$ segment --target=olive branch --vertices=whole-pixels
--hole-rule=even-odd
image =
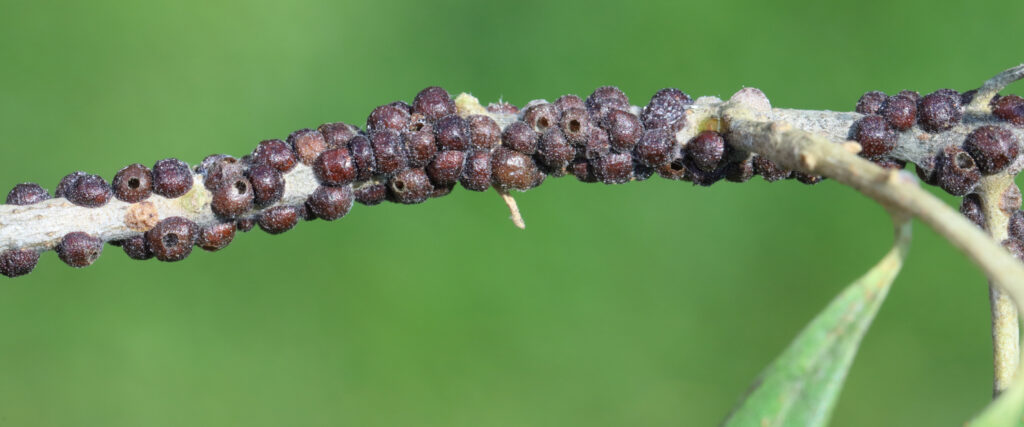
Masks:
[[[894,96],[866,94],[856,113],[773,108],[761,90],[744,88],[726,100],[706,96],[693,101],[680,91],[661,91],[644,107],[630,105],[616,88],[602,87],[586,100],[567,95],[555,102],[533,101],[521,109],[501,103],[484,106],[468,93],[452,98],[440,88],[426,88],[411,105],[399,102],[378,107],[370,116],[366,132],[350,125],[330,124],[294,133],[287,141],[265,140],[253,154],[236,159],[225,155],[210,156],[194,169],[169,161],[150,168],[135,164],[119,172],[109,187],[104,179],[81,172],[66,176],[53,197],[37,184],[19,184],[0,208],[0,273],[12,277],[30,273],[42,251],[57,250],[63,260],[76,268],[93,264],[106,242],[118,243],[132,258],[178,261],[187,257],[194,245],[210,251],[226,247],[238,229],[246,231],[256,224],[272,234],[287,231],[303,219],[341,219],[356,200],[369,206],[385,200],[414,204],[447,194],[456,182],[479,192],[493,186],[509,208],[515,225],[526,228],[511,191],[529,191],[547,178],[572,174],[582,181],[615,184],[646,179],[654,174],[707,186],[724,179],[741,182],[759,174],[770,180],[793,177],[810,185],[828,177],[853,188],[887,208],[896,227],[896,246],[882,262],[834,301],[771,367],[727,422],[739,424],[754,420],[762,424],[825,423],[860,341],[898,271],[910,243],[910,219],[918,218],[952,243],[988,276],[992,306],[995,403],[976,420],[979,424],[1016,422],[1024,409],[1024,383],[1015,375],[1020,362],[1018,312],[1024,308],[1024,238],[1014,231],[1022,198],[1013,178],[1024,169],[1020,146],[1024,138],[1024,99],[997,94],[1024,75],[1024,64],[995,75],[978,89],[961,94],[946,90],[922,98],[909,92]],[[922,188],[918,179],[902,169],[906,162],[915,163],[922,180],[965,198],[960,214]],[[814,360],[802,370],[793,366]]]

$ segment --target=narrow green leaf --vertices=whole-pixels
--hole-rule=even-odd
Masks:
[[[742,401],[723,423],[727,426],[819,426],[827,423],[860,342],[876,314],[901,267],[910,242],[910,223],[897,224],[894,247],[883,259],[863,276],[850,285],[811,321],[780,356],[767,367]]]
[[[985,408],[983,412],[970,421],[969,426],[974,427],[992,427],[1015,426],[1024,426],[1024,381],[1022,381],[1022,376],[1018,375],[1008,389],[1003,392]]]

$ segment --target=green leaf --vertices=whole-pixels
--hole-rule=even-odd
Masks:
[[[876,265],[863,276],[849,286],[812,320],[781,355],[764,371],[745,397],[724,422],[725,426],[819,426],[827,423],[860,342],[886,296],[892,282],[900,270],[910,242],[910,223],[901,223],[896,226],[896,241],[892,250]]]
[[[967,424],[972,427],[983,427],[1024,426],[1024,383],[1019,375],[1014,382],[992,402],[986,407],[984,411]]]

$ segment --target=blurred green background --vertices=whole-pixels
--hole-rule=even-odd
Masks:
[[[884,210],[849,189],[828,181],[812,188],[793,181],[700,187],[658,179],[619,186],[585,185],[567,177],[518,196],[529,229],[517,231],[496,194],[457,190],[449,197],[414,206],[355,207],[343,221],[307,223],[280,237],[254,230],[218,254],[198,252],[182,263],[136,262],[109,245],[98,263],[82,271],[69,268],[48,252],[33,275],[0,284],[0,425],[23,426],[300,426],[611,426],[712,425],[720,422],[760,371],[830,298],[882,256],[892,239]],[[778,107],[849,110],[865,90],[971,89],[996,72],[1024,61],[1017,25],[1003,18],[1024,15],[1022,2],[699,2],[406,2],[258,1],[244,3],[188,0],[31,2],[0,1],[0,187],[35,180],[51,190],[62,175],[80,168],[110,178],[122,165],[174,156],[193,163],[214,152],[245,154],[259,141],[332,120],[362,124],[373,107],[398,99],[409,100],[427,84],[516,104],[618,84],[639,105],[661,87],[678,86],[692,95],[728,96],[743,86],[760,87]],[[944,241],[919,223],[910,258],[856,359],[834,417],[835,426],[960,424],[987,403],[991,390],[988,297],[983,275]]]

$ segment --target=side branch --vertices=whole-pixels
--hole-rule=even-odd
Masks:
[[[969,108],[980,111],[987,111],[989,103],[999,92],[1010,84],[1024,78],[1024,63],[1015,67],[1006,70],[1000,73],[988,80],[978,89],[976,94],[969,107]]]
[[[986,275],[1004,287],[1020,307],[1024,299],[1024,266],[982,231],[940,200],[921,188],[914,177],[906,173],[884,169],[865,159],[859,157],[824,137],[801,130],[781,122],[768,122],[746,119],[751,115],[741,109],[726,109],[724,115],[731,117],[729,130],[732,143],[743,149],[763,155],[784,166],[829,177],[852,187],[890,209],[904,212],[920,219],[948,240],[984,271]]]

